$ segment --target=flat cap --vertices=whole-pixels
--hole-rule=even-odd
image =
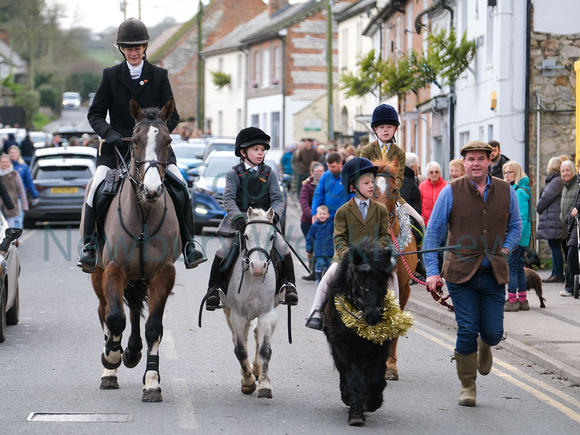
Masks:
[[[483,151],[489,154],[492,152],[492,148],[489,144],[482,141],[476,140],[474,140],[469,142],[460,149],[460,153],[464,158],[466,154],[466,153],[470,151]]]

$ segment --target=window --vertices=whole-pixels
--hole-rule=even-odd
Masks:
[[[281,83],[282,77],[282,51],[280,46],[276,46],[274,50],[274,76],[272,79],[272,83],[273,85],[277,85]]]
[[[494,134],[493,124],[489,124],[487,130],[487,140],[488,142],[494,139],[494,137],[493,132]]]
[[[242,129],[242,111],[241,109],[237,109],[236,114],[236,130],[239,131]]]
[[[486,39],[486,65],[493,65],[493,55],[494,33],[494,18],[493,13],[494,7],[487,7],[487,15],[486,20],[487,18]]]
[[[468,130],[467,132],[461,132],[459,135],[459,144],[460,148],[467,144],[468,143],[470,139],[469,140],[470,135]]]
[[[263,71],[262,80],[262,87],[266,87],[270,86],[270,74],[271,70],[270,51],[269,49],[265,49],[264,51],[263,49],[263,58],[262,73]]]
[[[255,50],[254,61],[254,81],[256,85],[255,88],[259,84],[261,77],[261,53],[258,49],[256,52]]]
[[[271,112],[271,126],[270,130],[271,136],[271,145],[270,143],[272,149],[281,149],[280,144],[280,112]]]
[[[252,114],[251,117],[251,126],[255,127],[259,127],[259,114]]]

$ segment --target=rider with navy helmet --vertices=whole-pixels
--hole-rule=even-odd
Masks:
[[[306,326],[313,329],[323,330],[323,320],[321,316],[322,307],[325,300],[329,284],[333,277],[343,256],[348,253],[350,246],[355,244],[365,237],[376,240],[382,249],[391,244],[391,237],[389,231],[389,214],[385,206],[372,198],[374,190],[374,182],[378,168],[365,158],[355,157],[345,164],[341,173],[341,178],[344,188],[349,194],[354,192],[355,196],[337,210],[334,219],[334,237],[335,253],[332,264],[326,272],[317,288]],[[398,282],[395,274],[394,281],[390,287],[398,295]]]
[[[264,164],[265,154],[270,148],[270,136],[257,127],[248,127],[240,131],[235,142],[235,155],[240,158],[240,162],[227,172],[223,200],[223,204],[226,214],[221,223],[216,234],[223,237],[221,246],[216,253],[211,269],[208,287],[208,295],[206,299],[206,309],[212,311],[217,308],[221,308],[219,292],[227,293],[225,278],[228,274],[227,271],[220,271],[221,263],[231,249],[236,232],[243,234],[247,224],[247,211],[249,207],[261,209],[267,211],[270,207],[274,213],[273,223],[279,229],[279,220],[283,213],[285,204],[275,173],[270,166]],[[279,292],[285,291],[285,299],[281,304],[296,305],[298,301],[292,255],[288,247],[280,237],[276,238],[277,249],[282,255],[282,284]]]

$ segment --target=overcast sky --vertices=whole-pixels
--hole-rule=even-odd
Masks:
[[[112,26],[116,28],[123,21],[124,17],[120,8],[121,0],[47,0],[47,3],[59,3],[64,7],[65,15],[61,21],[62,28],[69,29],[73,24],[92,29],[95,33]],[[197,12],[199,0],[141,0],[141,19],[148,27],[153,27],[167,17],[173,17],[177,23],[182,23],[191,19]],[[127,6],[127,18],[139,18],[138,4],[140,0],[126,0]],[[303,2],[307,0],[290,0],[290,4]],[[204,5],[208,4],[210,0],[203,0]],[[244,0],[239,0],[241,6]],[[264,0],[264,4],[269,2]]]

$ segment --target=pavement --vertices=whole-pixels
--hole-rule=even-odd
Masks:
[[[505,339],[498,345],[511,352],[536,364],[569,381],[574,385],[580,385],[580,300],[572,297],[562,297],[558,294],[564,289],[564,283],[542,283],[543,296],[546,300],[544,308],[540,308],[539,299],[533,290],[528,292],[530,311],[504,312],[504,329]],[[456,329],[455,315],[447,308],[437,303],[423,285],[416,284],[411,287],[411,295],[405,309]],[[550,277],[550,270],[536,271],[542,279]],[[444,296],[448,295],[446,287],[444,287]],[[452,304],[450,297],[446,302]]]

